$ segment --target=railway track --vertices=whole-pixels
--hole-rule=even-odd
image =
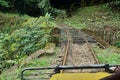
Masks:
[[[61,30],[62,42],[61,40],[62,48],[62,53],[64,53],[62,59],[63,59],[60,65],[64,66],[65,65],[70,65],[74,66],[81,65],[98,64],[99,64],[99,61],[98,61],[94,52],[91,45],[96,44],[97,44],[97,42],[93,37],[86,34],[80,30],[76,29],[72,28],[74,29],[65,28],[67,29],[63,29]],[[85,72],[86,70],[74,70],[71,72]],[[93,72],[96,70],[89,70],[89,71],[87,70],[89,72]],[[68,71],[60,71],[63,72],[70,72]]]
[[[59,62],[60,67],[61,66],[67,66],[68,64],[69,68],[71,66],[79,66],[89,65],[93,66],[90,64],[99,64],[99,61],[98,61],[94,52],[92,48],[92,45],[96,45],[97,43],[97,42],[93,37],[88,35],[81,31],[82,30],[71,28],[73,29],[69,28],[61,28],[61,50],[62,55],[60,56],[59,56],[61,60],[56,60],[56,62]],[[51,68],[28,68],[22,71],[22,80],[49,80],[52,75],[55,74],[55,69],[57,73],[57,67]],[[80,69],[75,69],[75,68],[71,70],[67,69],[63,70],[65,69],[60,70],[61,73],[65,73],[68,72],[66,73],[81,72],[98,72],[98,69],[86,69],[88,70]],[[100,69],[99,71],[101,71]]]

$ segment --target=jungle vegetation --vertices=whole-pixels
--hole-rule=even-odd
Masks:
[[[50,13],[55,15],[59,12],[61,11],[52,7],[49,0],[20,0],[22,1],[16,0],[1,0],[0,3],[0,9],[1,11],[10,12],[20,12],[20,14],[26,14],[24,13],[31,15],[31,16],[35,16],[44,15],[46,13]],[[110,8],[113,9],[120,10],[120,1],[118,0],[112,0],[114,1],[110,0],[113,1],[109,3]],[[70,6],[66,8],[71,8],[71,6]]]
[[[50,34],[56,23],[51,20],[53,20],[53,16],[59,15],[59,13],[62,13],[62,10],[57,9],[52,7],[50,4],[49,0],[0,0],[0,73],[1,75],[2,71],[6,70],[15,64],[19,64],[19,63],[22,58],[22,57],[27,56],[31,54],[37,50],[40,49],[44,48],[45,44],[51,40],[51,36]],[[116,12],[116,13],[120,12],[120,1],[118,0],[116,0],[106,4],[107,8],[108,8],[112,11],[110,12]],[[120,47],[120,41],[115,42],[115,46]],[[84,24],[80,24],[79,26],[84,26]],[[70,6],[69,10],[71,8]],[[71,22],[68,23],[71,24]],[[73,21],[72,24],[74,24]],[[100,57],[99,57],[100,59],[102,58]],[[104,59],[103,63],[105,61]],[[110,59],[109,61],[111,61]],[[4,78],[3,80],[5,80]]]

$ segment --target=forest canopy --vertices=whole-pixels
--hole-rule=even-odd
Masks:
[[[25,14],[23,13],[28,14],[34,16],[36,16],[43,15],[47,13],[56,14],[57,11],[58,13],[57,9],[53,8],[50,3],[50,0],[0,0],[0,9],[3,11],[7,11],[11,12],[16,11],[22,13],[20,14]],[[111,9],[118,9],[116,10],[120,9],[120,1],[118,0],[112,0],[114,1],[110,2],[109,7],[110,5]]]
[[[52,13],[53,12],[53,8],[51,6],[49,2],[49,0],[1,0],[0,2],[0,6],[1,10],[6,11],[12,11],[10,12],[14,11],[17,11],[23,14],[23,13],[27,13],[27,14],[35,16],[33,15],[42,15],[48,12]]]

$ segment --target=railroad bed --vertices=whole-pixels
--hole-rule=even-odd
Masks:
[[[93,37],[88,35],[79,29],[69,28],[61,28],[61,50],[60,54],[56,55],[57,59],[54,59],[55,63],[55,65],[66,66],[78,66],[82,65],[80,66],[95,64],[99,64],[99,62],[96,58],[96,56],[92,48],[93,45],[97,45],[98,43]],[[41,68],[35,68],[29,69],[25,72],[24,73],[23,77],[21,78],[25,78],[22,80],[26,79],[24,80],[49,80],[50,78],[55,72],[54,72],[56,67],[54,68],[45,68],[39,69]],[[96,69],[85,69],[87,70],[79,69],[72,70],[68,69],[70,70],[66,69],[68,70],[63,70],[59,71],[62,73],[66,73],[81,72],[98,72],[102,70]]]
[[[70,65],[74,66],[83,65],[95,64],[99,64],[99,62],[96,58],[95,54],[92,48],[92,45],[96,45],[97,43],[97,42],[93,37],[88,35],[82,31],[78,29],[73,29],[75,28],[70,29],[64,28],[66,29],[62,29],[61,32],[61,52],[63,57],[60,58],[62,58],[62,62],[61,60],[60,65]],[[90,72],[95,72],[95,70],[70,70],[66,72],[87,72],[85,71]],[[65,72],[67,71],[63,71],[61,72]]]

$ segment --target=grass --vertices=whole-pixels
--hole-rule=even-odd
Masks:
[[[97,57],[100,62],[101,63],[106,64],[104,63],[113,64],[120,64],[120,49],[116,48],[117,47],[112,47],[111,49],[111,47],[104,49],[104,50],[97,47],[95,49],[94,47],[95,54],[96,52]]]
[[[31,62],[25,66],[23,67],[45,67],[50,66],[51,63],[50,62],[52,59],[52,57],[48,56],[43,56],[45,57],[40,57],[40,59],[35,59],[31,61],[33,62]]]
[[[70,26],[75,27],[73,28],[78,28],[82,29],[84,28],[88,28],[92,26],[97,27],[95,28],[107,25],[109,26],[118,27],[120,26],[119,21],[120,15],[117,13],[111,12],[109,8],[105,6],[107,5],[105,4],[101,4],[103,5],[98,5],[86,7],[80,8],[72,13],[71,12],[72,16],[73,17],[68,17],[64,19],[60,20]]]
[[[7,75],[6,72],[0,76],[0,80],[14,80],[12,79],[16,80],[20,80],[20,74],[22,69],[32,67],[48,67],[56,65],[55,64],[55,59],[58,57],[56,56],[60,54],[56,53],[58,52],[59,48],[57,48],[56,47],[55,52],[57,52],[51,55],[43,54],[45,55],[40,56],[40,57],[33,60],[29,63],[17,68],[13,71],[11,72],[7,72]],[[25,73],[28,74],[28,75],[32,73],[30,72]]]
[[[81,8],[74,12],[72,17],[65,19],[64,20],[65,23],[76,28],[86,28],[87,26],[86,22],[90,22],[89,21],[92,17],[92,15],[99,11],[101,9],[101,5],[99,6],[95,6],[85,7]],[[97,7],[97,8],[96,9],[96,7]]]

